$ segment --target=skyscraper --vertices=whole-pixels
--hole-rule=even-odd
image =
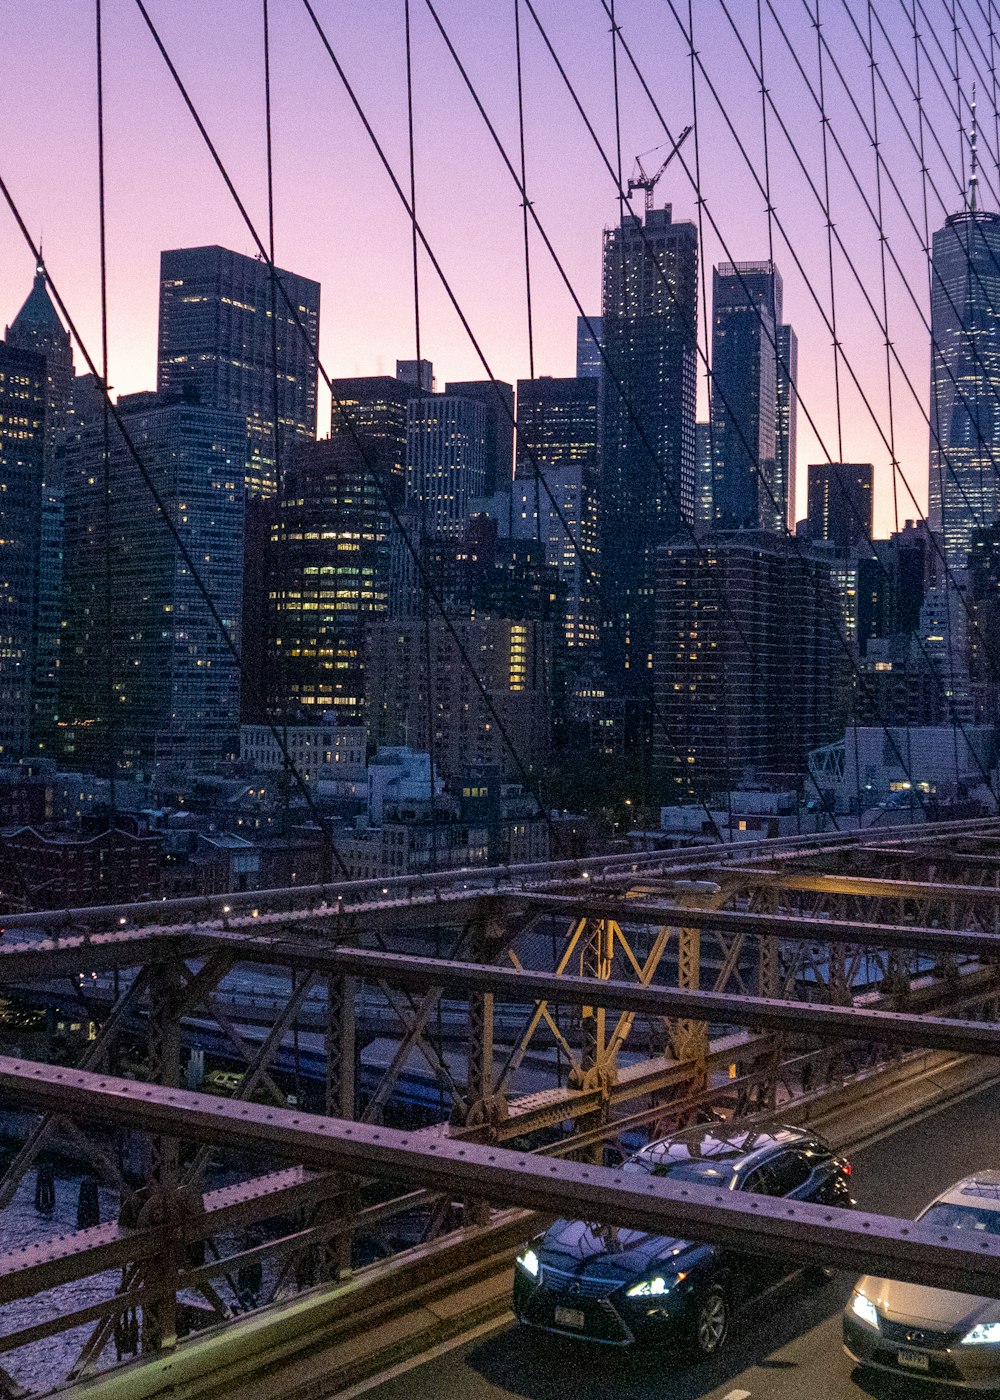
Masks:
[[[512,385],[501,381],[485,381],[447,382],[445,389],[446,394],[477,400],[483,405],[485,413],[485,484],[483,494],[487,498],[511,490],[514,465],[514,389]]]
[[[842,653],[837,634],[835,593],[827,570],[817,558],[801,558],[793,543],[767,531],[740,531],[710,535],[700,545],[677,541],[661,551],[657,597],[656,693],[663,722],[654,724],[654,765],[666,801],[703,800],[724,789],[767,775],[787,778],[804,773],[808,750],[833,738],[842,722]]]
[[[695,511],[695,525],[699,532],[703,533],[713,528],[714,520],[714,466],[712,448],[712,426],[710,422],[697,422],[695,428],[696,462]]]
[[[342,723],[360,720],[364,704],[363,660],[366,629],[388,611],[391,518],[383,494],[352,437],[343,431],[319,442],[294,444],[288,456],[282,489],[273,505],[270,545],[268,675],[272,711],[301,720],[332,710]],[[361,430],[362,444],[373,453],[398,457],[398,448]]]
[[[782,279],[772,262],[723,264],[713,270],[713,336],[711,406],[714,466],[713,507],[716,526],[721,529],[780,529],[781,505],[775,492],[778,388],[776,333],[782,314]]]
[[[406,476],[407,405],[421,393],[416,384],[406,378],[385,376],[365,376],[332,380],[334,402],[332,411],[330,437],[352,441],[359,459],[359,465],[375,471],[390,492],[394,504],[398,506],[403,502]]]
[[[615,615],[606,627],[605,658],[611,685],[643,692],[649,689],[652,667],[656,550],[694,515],[698,236],[692,222],[673,222],[670,206],[624,217],[621,224],[604,231],[602,313],[605,353],[602,488],[599,507],[604,595],[614,603]]]
[[[284,449],[295,439],[316,436],[317,364],[309,347],[319,342],[320,284],[287,271],[276,270],[274,278],[266,262],[215,246],[168,250],[161,253],[158,368],[158,391],[164,395],[195,391],[205,406],[243,416],[247,429],[245,485],[250,497],[275,494]]]
[[[550,628],[545,622],[486,616],[453,619],[449,625],[440,617],[384,621],[373,624],[368,633],[365,677],[369,736],[379,745],[433,746],[436,770],[452,781],[471,765],[498,770],[509,782],[523,779],[521,768],[544,762],[549,746],[553,653]]]
[[[965,211],[950,216],[933,237],[931,304],[931,410],[929,524],[941,536],[949,567],[964,568],[976,527],[991,525],[1000,515],[1000,413],[997,396],[1000,386],[1000,215],[976,209],[974,192]]]
[[[570,658],[578,661],[595,650],[599,639],[599,568],[597,502],[600,475],[599,420],[599,384],[595,378],[545,378],[518,381],[518,436],[513,533],[517,538],[541,540],[546,564],[555,568],[566,591],[565,636]]]
[[[53,740],[58,702],[58,671],[61,624],[63,523],[62,451],[73,415],[74,365],[70,335],[64,327],[49,295],[43,263],[38,264],[31,292],[6,332],[6,344],[44,356],[46,381],[45,432],[35,630],[35,650],[31,724],[32,752],[47,752]]]
[[[22,757],[28,753],[32,715],[35,656],[35,628],[39,578],[39,554],[41,541],[47,387],[46,361],[40,354],[0,343],[0,571],[0,762]]]
[[[164,520],[116,424],[110,434],[110,496],[106,499],[102,482],[103,426],[96,420],[82,426],[67,445],[65,577],[66,632],[60,667],[60,715],[66,759],[105,770],[110,756],[111,702],[118,763],[141,766],[160,761],[189,770],[225,760],[239,751],[240,680],[238,666],[180,548]],[[148,393],[126,396],[117,401],[128,435],[152,480],[233,643],[240,645],[244,526],[245,418],[193,403]]]
[[[603,324],[601,316],[577,317],[576,374],[578,378],[599,378],[602,372],[603,366],[600,349],[603,344]]]
[[[434,392],[435,380],[432,362],[426,359],[396,359],[396,380],[412,385],[421,392],[429,394]]]
[[[479,400],[447,394],[420,397],[410,401],[407,408],[406,503],[419,515],[422,533],[429,539],[461,540],[471,517],[473,501],[485,495],[486,475],[486,410]]]
[[[868,463],[823,463],[808,465],[808,509],[807,520],[808,538],[817,541],[828,541],[843,550],[865,550],[870,553],[873,530],[873,466]]]
[[[793,326],[780,323],[777,327],[777,381],[776,442],[774,486],[774,493],[779,505],[777,528],[781,534],[787,529],[794,531],[796,522],[798,373],[798,341]]]

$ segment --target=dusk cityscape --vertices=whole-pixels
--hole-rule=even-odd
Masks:
[[[0,19],[4,152],[0,157],[0,1106],[0,1400],[42,1395],[308,1400],[652,1397],[801,1400],[1000,1389],[1000,1030],[1000,9],[987,0],[441,0],[341,8],[327,0],[22,0]]]

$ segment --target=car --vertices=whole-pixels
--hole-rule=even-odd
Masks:
[[[617,1347],[653,1343],[684,1353],[711,1356],[724,1345],[734,1311],[781,1281],[799,1267],[791,1263],[698,1242],[576,1220],[559,1220],[533,1241],[515,1262],[514,1311],[521,1324]],[[701,1185],[850,1207],[850,1164],[813,1133],[794,1128],[712,1123],[692,1128],[645,1146],[622,1165],[625,1172],[643,1172]]]
[[[1000,1301],[993,1299],[865,1275],[856,1284],[843,1314],[844,1349],[849,1358],[862,1367],[977,1391],[1000,1392]],[[960,1180],[932,1202],[916,1219],[932,1226],[1000,1235],[1000,1170],[982,1170]]]

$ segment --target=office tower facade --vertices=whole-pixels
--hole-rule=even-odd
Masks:
[[[571,665],[595,655],[600,638],[601,610],[597,514],[600,473],[599,382],[594,378],[518,380],[518,430],[513,532],[517,538],[542,541],[545,564],[555,570],[563,587],[565,601],[564,634]]]
[[[486,410],[480,401],[450,394],[419,397],[408,402],[407,414],[406,503],[418,519],[421,536],[429,540],[462,540],[472,514],[474,502],[485,495],[486,475]]]
[[[603,363],[600,351],[603,344],[603,320],[601,316],[577,317],[576,368],[576,377],[581,378],[600,378],[603,368]]]
[[[58,701],[58,671],[61,628],[63,519],[62,450],[73,418],[74,366],[70,335],[61,322],[49,293],[43,264],[39,263],[30,293],[12,323],[6,328],[6,344],[44,356],[46,381],[44,462],[38,566],[34,672],[32,692],[31,745],[33,754],[49,753],[55,735]]]
[[[777,329],[777,357],[776,378],[777,388],[774,493],[779,505],[778,531],[783,534],[788,529],[794,532],[797,517],[796,496],[797,483],[798,339],[793,327],[788,324],[778,324]]]
[[[429,394],[434,392],[435,380],[432,361],[424,359],[396,359],[396,380],[409,384],[422,393]]]
[[[782,316],[782,280],[771,262],[723,264],[713,270],[713,321],[711,411],[714,464],[713,503],[715,525],[720,529],[783,529],[782,504],[775,491],[777,448],[778,364],[776,330]]]
[[[96,420],[81,427],[66,445],[65,636],[60,665],[60,713],[64,756],[72,765],[93,764],[96,771],[107,771],[113,750],[119,766],[146,767],[157,762],[193,771],[226,760],[239,752],[240,670],[178,543],[166,525],[116,423],[110,429],[110,497],[106,501],[102,482],[103,426]],[[244,532],[246,423],[243,416],[149,393],[122,397],[117,403],[129,436],[159,494],[231,640],[240,648]]]
[[[548,623],[492,617],[455,619],[450,627],[438,616],[427,621],[408,619],[381,621],[368,630],[365,677],[369,738],[378,745],[402,745],[433,750],[436,772],[452,782],[471,766],[495,769],[510,782],[524,779],[503,732],[527,771],[546,759],[550,733],[552,640]],[[475,677],[459,650],[458,642],[475,667]]]
[[[216,246],[168,250],[161,254],[157,391],[168,396],[184,392],[199,399],[206,407],[243,416],[246,424],[245,481],[248,496],[272,496],[277,489],[282,455],[294,440],[316,436],[317,364],[311,347],[319,344],[320,284],[279,268],[273,275],[265,262]]]
[[[413,381],[387,376],[364,376],[332,380],[333,398],[330,437],[354,443],[360,464],[377,474],[389,492],[394,505],[401,505],[405,496],[407,428],[407,405],[421,393]]]
[[[0,570],[0,762],[28,756],[33,715],[36,650],[36,619],[39,595],[39,558],[42,540],[43,494],[46,449],[45,426],[48,392],[46,360],[42,355],[4,343],[0,348]]]
[[[345,433],[317,442],[295,444],[288,457],[284,482],[274,509],[270,538],[268,675],[272,712],[301,722],[329,711],[342,723],[360,722],[364,707],[364,645],[366,629],[388,609],[391,519],[385,499],[353,440]]]
[[[705,533],[714,527],[714,465],[712,447],[712,422],[698,422],[695,426],[695,457],[696,467],[695,490],[695,528],[700,533]]]
[[[663,722],[654,725],[654,764],[664,801],[679,802],[705,798],[761,775],[791,777],[805,773],[806,752],[840,733],[844,692],[842,653],[835,622],[836,595],[823,562],[801,557],[792,543],[769,532],[744,531],[709,535],[701,544],[674,543],[660,552],[657,594],[656,695]]]
[[[931,303],[931,364],[929,525],[941,537],[949,567],[965,568],[975,528],[992,524],[1000,515],[1000,414],[997,395],[1000,390],[1000,215],[971,207],[949,217],[933,237]]]
[[[807,523],[808,536],[811,540],[829,542],[843,550],[863,550],[870,553],[873,530],[873,466],[869,463],[821,463],[808,466],[808,500]]]
[[[605,662],[611,687],[647,694],[652,680],[656,551],[694,515],[698,236],[693,222],[673,222],[670,206],[625,217],[620,225],[604,231],[602,313],[605,355],[601,498],[599,505],[601,554],[605,596],[613,601],[615,615],[605,625]]]
[[[500,381],[453,381],[446,384],[445,394],[478,401],[483,405],[485,416],[485,482],[483,496],[489,499],[511,491],[514,466],[514,442],[515,398],[513,385]]]

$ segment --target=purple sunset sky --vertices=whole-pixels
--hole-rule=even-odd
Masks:
[[[277,261],[323,283],[322,356],[331,375],[393,372],[396,357],[411,357],[414,340],[408,222],[299,0],[272,0]],[[216,242],[250,253],[254,249],[132,0],[104,0],[109,234],[110,379],[120,392],[154,383],[158,257],[161,248]],[[93,354],[99,343],[93,0],[17,0],[0,17],[2,171],[32,230],[43,234],[48,266]],[[498,378],[528,375],[519,199],[422,1],[413,0],[418,212]],[[149,8],[259,228],[266,227],[260,0],[148,0]],[[614,188],[523,5],[529,193],[587,309],[599,311],[601,230],[618,215]],[[316,11],[402,178],[406,167],[402,0],[355,4],[316,0]],[[699,78],[699,130],[703,194],[733,257],[750,261],[768,256],[765,206],[707,85]],[[512,155],[517,148],[512,0],[436,0],[437,7]],[[609,152],[614,143],[610,30],[600,0],[536,0],[536,8]],[[811,82],[817,77],[817,48],[804,0],[763,0],[767,86],[821,189],[819,116],[774,21],[785,24]],[[889,265],[889,330],[920,403],[894,371],[895,438],[899,457],[922,507],[926,502],[928,337],[902,279]],[[617,16],[668,122],[676,131],[693,118],[687,45],[667,0],[618,0]],[[949,210],[958,206],[960,141],[954,114],[952,0],[916,0],[920,26],[945,86],[921,59],[928,118],[945,154],[927,131],[928,166]],[[800,394],[832,456],[838,455],[830,338],[791,251],[775,228],[775,258],[785,281],[785,314],[800,334]],[[693,0],[696,46],[752,158],[762,158],[761,105],[755,78],[718,0]],[[823,215],[773,117],[770,131],[773,203],[824,306],[830,299]],[[989,74],[988,0],[960,0],[959,74],[966,101],[978,66],[983,204],[997,208],[995,93]],[[844,348],[888,436],[887,389],[883,335],[839,254],[836,273],[838,328]],[[576,311],[537,237],[533,245],[537,373],[573,373]],[[475,353],[426,262],[422,274],[422,343],[439,379],[485,377]],[[882,297],[877,234],[841,158],[831,145],[832,217],[877,307]],[[889,452],[846,369],[842,371],[843,457],[876,463],[877,529],[894,528]],[[867,31],[868,0],[819,0],[824,29],[864,116],[871,121],[871,74],[847,12]],[[830,119],[869,198],[875,193],[874,153],[837,76],[828,65],[825,76]],[[884,152],[918,231],[925,217],[918,161],[880,89],[879,116]],[[32,259],[6,209],[0,211],[0,325],[13,318],[31,283]],[[625,58],[621,59],[623,164],[666,139]],[[927,308],[927,260],[894,192],[883,182],[887,234],[923,311]],[[912,0],[876,0],[874,6],[913,78]],[[676,161],[656,192],[679,218],[696,217],[695,192]],[[916,106],[882,37],[877,38],[879,66],[916,138]],[[805,465],[827,456],[800,412],[799,513],[804,509]],[[752,49],[757,41],[757,0],[727,0],[730,15]],[[704,253],[709,267],[725,255],[707,223]],[[929,190],[930,230],[942,223],[941,201]],[[899,520],[916,514],[900,485]],[[320,394],[320,431],[329,423],[328,396]],[[686,23],[689,0],[672,0]],[[694,141],[683,152],[693,171]]]

